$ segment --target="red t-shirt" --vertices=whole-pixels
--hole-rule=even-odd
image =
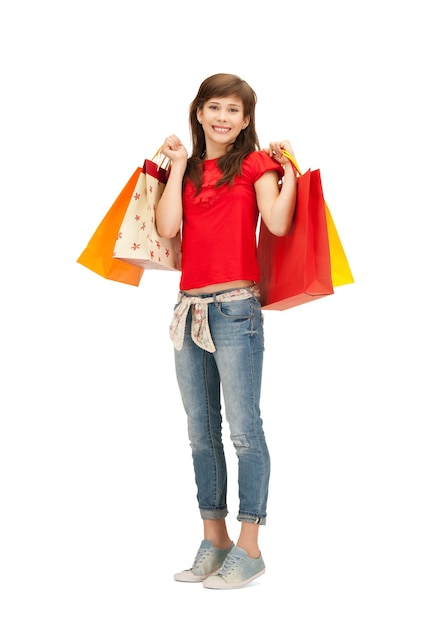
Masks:
[[[276,170],[281,178],[284,170],[264,151],[256,151],[245,157],[242,166],[242,175],[235,177],[233,186],[225,185],[215,188],[215,183],[222,177],[216,159],[204,161],[204,168],[202,189],[198,195],[194,196],[194,184],[187,180],[183,190],[182,269],[180,289],[187,290],[213,284],[241,280],[259,281],[260,275],[257,259],[256,240],[256,229],[259,215],[254,184],[266,171]]]

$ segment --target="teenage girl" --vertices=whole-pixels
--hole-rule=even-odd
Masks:
[[[256,232],[259,215],[273,235],[286,235],[293,219],[296,200],[296,175],[291,163],[282,153],[283,148],[293,155],[290,143],[286,140],[272,142],[267,149],[261,151],[255,127],[256,94],[246,81],[232,74],[216,74],[204,80],[190,106],[191,156],[176,135],[167,136],[160,152],[171,160],[169,177],[156,211],[157,228],[161,236],[171,238],[182,230],[182,269],[179,293],[170,330],[175,352],[176,375],[186,415],[197,489],[197,501],[203,524],[203,539],[191,568],[174,575],[175,581],[202,582],[205,588],[225,589],[242,587],[265,572],[265,567],[258,541],[260,526],[266,524],[270,461],[260,411],[260,397],[264,344],[261,306],[258,293],[259,269],[257,261]],[[239,509],[237,518],[242,526],[235,544],[226,527],[227,506],[227,471],[222,439],[221,392],[224,400],[224,413],[238,460]]]

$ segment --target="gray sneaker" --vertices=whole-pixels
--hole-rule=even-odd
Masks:
[[[265,572],[265,565],[262,556],[256,558],[252,558],[248,556],[246,551],[238,547],[234,547],[227,556],[220,570],[216,573],[206,578],[203,583],[203,587],[213,589],[234,589],[242,587],[246,585],[261,575]]]
[[[200,582],[204,580],[209,576],[219,570],[227,556],[234,546],[233,541],[228,549],[223,549],[215,548],[209,540],[203,540],[200,546],[191,568],[175,574],[173,579],[180,582]]]

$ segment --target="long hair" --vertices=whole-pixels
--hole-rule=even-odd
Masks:
[[[224,184],[232,184],[234,177],[241,174],[242,162],[246,156],[260,147],[255,125],[255,110],[257,99],[256,94],[247,82],[234,74],[219,73],[206,78],[201,84],[197,94],[189,108],[189,120],[192,142],[192,154],[188,161],[185,175],[195,184],[196,194],[200,192],[202,182],[203,168],[202,163],[206,147],[204,131],[197,118],[197,111],[203,107],[206,102],[215,98],[234,96],[242,100],[244,112],[244,117],[249,116],[249,123],[246,128],[242,130],[228,150],[226,154],[218,159],[218,166],[222,173],[222,175],[216,186]]]

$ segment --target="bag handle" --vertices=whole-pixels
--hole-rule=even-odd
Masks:
[[[162,146],[160,146],[154,155],[151,160],[157,164],[158,171],[160,168],[167,169],[168,169],[170,164],[168,157],[164,156],[163,156],[162,160],[157,161],[157,157],[160,155]],[[164,168],[163,165],[167,160],[168,162]]]
[[[300,175],[302,174],[296,161],[295,157],[285,150],[283,149],[282,148],[281,152],[283,155],[284,156],[290,160],[295,170],[297,171],[298,175]]]

